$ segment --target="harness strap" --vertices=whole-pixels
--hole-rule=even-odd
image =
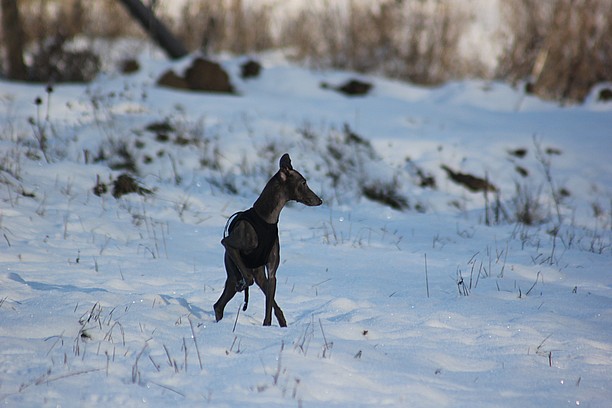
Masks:
[[[234,219],[239,215],[243,213],[239,211],[231,215],[228,219],[225,226],[224,231],[223,237],[226,238],[227,238],[229,232],[229,228]]]
[[[248,285],[245,289],[244,294],[244,302],[243,309],[241,310],[245,311],[247,310],[249,299],[249,289]]]
[[[225,226],[223,236],[226,239],[229,233],[229,229],[231,224],[237,217],[243,213],[239,211],[231,215],[228,219]],[[242,310],[246,311],[248,307],[249,297],[249,290],[248,286],[247,286],[244,291],[244,302]],[[242,273],[239,268],[238,269],[242,276]],[[243,278],[244,280],[244,275]]]

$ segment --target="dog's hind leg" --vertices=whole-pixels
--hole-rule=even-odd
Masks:
[[[236,266],[229,257],[226,252],[225,259],[225,266],[227,277],[225,284],[224,290],[217,302],[213,306],[215,313],[216,320],[219,321],[223,318],[224,310],[227,303],[234,297],[237,292],[236,290],[237,276],[240,276],[239,272]]]

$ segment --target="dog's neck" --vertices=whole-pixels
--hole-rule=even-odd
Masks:
[[[260,195],[253,205],[253,207],[259,216],[269,224],[273,224],[278,223],[280,214],[283,208],[288,201],[280,183],[277,179],[277,174],[268,181],[268,182]]]

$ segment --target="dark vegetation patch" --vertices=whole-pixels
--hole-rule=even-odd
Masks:
[[[170,133],[175,131],[175,130],[174,126],[167,120],[163,120],[165,121],[159,121],[153,122],[149,124],[145,127],[145,130],[156,134],[165,133]]]
[[[405,175],[400,168],[390,167],[378,153],[369,140],[356,132],[347,123],[340,129],[331,128],[322,133],[307,125],[296,130],[302,138],[298,143],[302,150],[313,158],[307,171],[319,173],[326,186],[325,199],[334,202],[343,203],[347,200],[352,200],[365,198],[391,208],[401,211],[410,209],[411,205],[403,183],[406,179]],[[283,145],[276,145],[270,146],[264,146],[260,153],[261,157],[267,159],[271,153],[275,158],[278,152],[287,148]],[[420,204],[419,209],[424,208]]]
[[[511,204],[513,208],[513,214],[516,222],[521,224],[530,226],[542,223],[546,220],[547,216],[543,205],[540,199],[541,189],[534,191],[527,186],[516,183],[515,186],[515,193],[511,200]]]
[[[94,162],[106,162],[111,169],[127,171],[134,174],[138,173],[137,159],[132,152],[128,143],[128,142],[122,140],[120,141],[113,141],[104,147],[100,146],[98,153],[94,159]]]
[[[469,174],[454,171],[445,165],[440,166],[447,174],[450,179],[456,183],[463,186],[469,190],[473,192],[479,192],[483,191],[494,192],[498,189],[486,179]]]
[[[101,182],[99,175],[97,175],[96,178],[96,183],[93,188],[93,194],[99,197],[107,193],[108,191],[108,186],[104,183]]]
[[[117,199],[127,194],[134,193],[141,195],[151,194],[152,191],[141,186],[135,178],[127,173],[122,173],[113,183],[113,188],[112,193],[113,197]]]
[[[157,134],[156,135],[156,140],[159,142],[165,143],[169,141],[170,139],[169,135],[165,133],[159,133]]]
[[[352,176],[359,180],[362,171],[361,164],[381,159],[371,145],[369,141],[352,131],[349,125],[345,124],[342,132],[337,134],[331,135],[327,141],[326,149],[328,154],[323,157],[327,159],[327,165],[328,171],[327,176],[331,178],[334,187],[340,187],[340,183],[348,184],[346,176]]]
[[[525,168],[519,165],[516,165],[515,167],[515,171],[521,176],[525,178],[527,178],[529,175],[529,171]]]
[[[125,173],[121,173],[117,179],[113,181],[111,179],[113,197],[117,199],[125,195],[134,193],[142,195],[152,194],[152,191],[140,185],[140,184],[132,175]],[[109,185],[101,181],[98,174],[96,177],[96,183],[91,191],[97,196],[101,196],[105,194],[109,191]]]
[[[421,187],[426,188],[430,188],[435,189],[436,187],[436,182],[434,176],[430,174],[427,174],[423,173],[421,169],[417,169],[417,176],[419,177],[420,181],[418,185]]]
[[[41,46],[37,52],[32,56],[32,63],[28,70],[29,80],[36,82],[52,83],[55,82],[90,82],[98,73],[101,66],[101,62],[97,54],[87,49],[79,50],[72,50],[67,47],[67,38],[61,35],[57,35]]]
[[[566,198],[571,197],[571,192],[566,188],[562,187],[558,190],[558,194],[560,198]]]
[[[553,147],[548,147],[545,149],[545,153],[550,156],[555,155],[559,156],[562,155],[562,151],[560,149]]]
[[[406,162],[408,170],[411,173],[415,179],[415,184],[423,188],[427,188],[436,189],[437,187],[436,180],[433,174],[430,173],[420,167],[409,158],[406,158]]]
[[[175,124],[168,118],[161,121],[152,122],[145,127],[145,130],[155,135],[155,140],[162,143],[166,143],[171,141],[175,144],[180,146],[195,145],[199,144],[196,138],[190,135],[186,131]]]
[[[517,158],[523,158],[527,155],[528,151],[526,148],[515,148],[517,149],[512,149],[508,150],[508,154]]]
[[[366,185],[362,186],[362,192],[365,197],[369,199],[399,211],[411,209],[407,198],[401,195],[397,190],[398,186],[392,183],[390,184],[383,184],[379,183],[379,184]]]

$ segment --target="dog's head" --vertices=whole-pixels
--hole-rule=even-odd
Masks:
[[[302,203],[308,206],[318,206],[322,204],[322,200],[308,187],[306,180],[299,172],[293,169],[289,154],[285,153],[280,160],[279,167],[280,167],[278,175],[288,199]]]

